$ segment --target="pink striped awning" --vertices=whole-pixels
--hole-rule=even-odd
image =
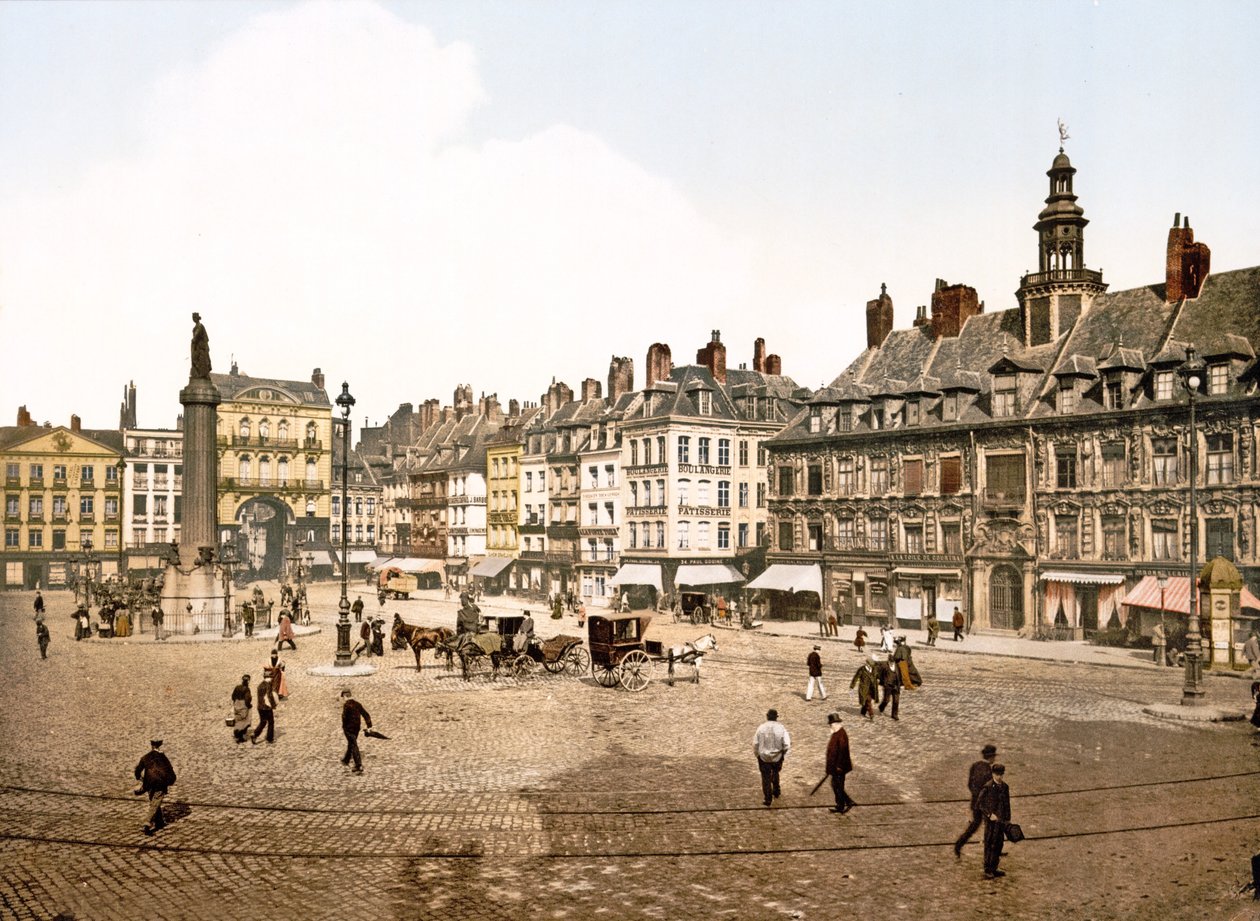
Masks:
[[[1161,592],[1156,576],[1146,576],[1127,593],[1121,603],[1128,606],[1159,610],[1161,606]],[[1189,614],[1190,600],[1190,582],[1187,576],[1169,578],[1163,594],[1163,610],[1169,613]],[[1242,587],[1240,601],[1241,607],[1260,610],[1260,601],[1246,587]]]

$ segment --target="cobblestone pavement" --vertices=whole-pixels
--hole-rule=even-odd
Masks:
[[[925,687],[902,693],[902,719],[860,720],[848,682],[859,656],[838,644],[823,648],[829,700],[804,701],[806,638],[720,630],[699,684],[653,682],[638,695],[565,676],[463,680],[426,657],[419,672],[410,651],[389,652],[374,675],[349,681],[388,740],[363,739],[365,774],[342,768],[338,694],[343,682],[305,672],[333,661],[337,588],[322,584],[311,590],[319,632],[284,654],[291,696],[278,708],[276,744],[236,745],[224,723],[231,687],[244,671],[260,678],[268,640],[158,644],[149,639],[73,641],[68,595],[48,594],[53,638],[48,661],[39,660],[27,594],[0,596],[7,701],[0,727],[3,808],[0,812],[0,917],[45,919],[72,912],[77,919],[243,919],[280,913],[312,919],[411,918],[828,919],[854,914],[911,917],[1260,919],[1257,903],[1238,895],[1260,843],[1260,748],[1250,725],[1167,722],[1142,714],[1142,705],[1179,699],[1181,673],[915,650]],[[986,741],[998,744],[1026,842],[1008,845],[1004,880],[982,878],[978,836],[956,861],[949,846],[967,821],[965,771]],[[144,804],[130,793],[132,767],[157,732],[180,777],[167,801],[172,824],[151,839],[140,834]],[[842,817],[828,812],[828,790],[808,794],[822,774],[828,709],[844,713],[856,767],[848,788],[861,807]],[[750,737],[772,705],[794,736],[779,801],[763,808]],[[454,604],[433,596],[386,606],[414,623],[453,624]],[[1211,702],[1241,711],[1248,704],[1245,681],[1209,680]],[[571,616],[558,623],[538,615],[539,634],[577,631]],[[663,625],[666,637],[695,636],[705,628]]]

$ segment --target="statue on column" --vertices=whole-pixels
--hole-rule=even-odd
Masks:
[[[190,379],[209,379],[211,364],[207,332],[201,322],[200,313],[194,312],[192,316],[194,324],[191,346],[191,370]]]

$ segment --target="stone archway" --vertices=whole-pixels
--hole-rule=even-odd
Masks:
[[[266,497],[257,497],[247,500],[238,510],[236,519],[239,526],[238,551],[241,572],[247,574],[250,580],[263,579],[277,579],[283,577],[285,561],[285,539],[291,511],[284,504]]]

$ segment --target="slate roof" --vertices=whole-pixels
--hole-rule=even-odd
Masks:
[[[318,406],[331,406],[327,393],[310,381],[294,381],[253,377],[243,374],[221,374],[211,372],[210,377],[211,381],[217,388],[223,400],[234,400],[246,390],[261,387],[283,391],[292,395],[303,405]]]

